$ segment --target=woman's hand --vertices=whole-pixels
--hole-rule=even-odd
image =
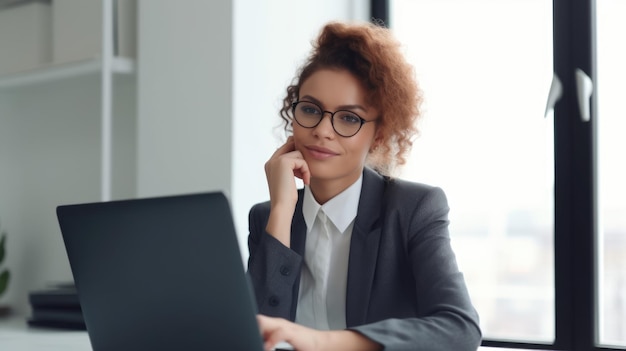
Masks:
[[[305,327],[281,318],[274,318],[261,315],[257,315],[257,319],[262,337],[264,341],[264,349],[270,351],[279,342],[284,341],[293,346],[296,351],[349,351],[353,350],[357,351],[375,351],[383,349],[380,345],[360,334],[356,332],[347,330],[327,331],[321,331]]]
[[[286,246],[290,247],[290,237],[291,223],[298,196],[294,176],[303,180],[304,184],[309,184],[311,175],[308,166],[301,153],[296,150],[293,137],[288,137],[287,142],[277,149],[265,165],[265,169],[270,195],[271,209],[266,231],[275,237]]]
[[[269,351],[273,349],[277,343],[284,341],[293,346],[296,351],[306,351],[321,350],[320,346],[323,342],[324,337],[323,332],[308,328],[291,322],[281,318],[274,318],[261,315],[257,315],[257,319],[264,343],[264,349]]]

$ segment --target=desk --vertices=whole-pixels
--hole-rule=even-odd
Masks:
[[[11,317],[6,319],[0,319],[0,350],[5,351],[64,351],[92,351],[92,349],[88,335],[86,331],[74,331],[58,329],[50,329],[29,327],[26,322],[26,317]],[[286,349],[292,349],[286,344],[280,343]]]
[[[92,350],[88,335],[86,331],[76,331],[36,328],[29,327],[26,322],[26,317],[13,316],[5,319],[0,319],[0,350],[23,351],[39,351],[43,350],[50,351],[90,351]]]

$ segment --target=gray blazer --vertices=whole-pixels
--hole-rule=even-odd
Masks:
[[[451,248],[448,230],[448,208],[446,196],[440,188],[384,177],[366,167],[363,176],[362,190],[350,246],[346,303],[346,316],[347,328],[358,332],[383,345],[385,350],[476,350],[480,344],[481,336],[477,313],[471,303],[462,273],[459,272],[454,254]],[[249,253],[248,270],[255,292],[259,313],[294,320],[297,306],[300,273],[303,260],[306,226],[302,213],[303,190],[301,188],[292,223],[291,238],[292,248],[287,248],[265,231],[270,209],[269,201],[252,206],[249,217]]]

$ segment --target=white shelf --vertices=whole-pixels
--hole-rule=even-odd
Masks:
[[[100,73],[102,69],[102,58],[94,59],[61,64],[52,64],[36,69],[18,73],[4,75],[0,75],[0,89],[4,89],[20,87],[54,81],[73,77]],[[119,57],[112,58],[111,66],[113,74],[133,74],[135,70],[135,64],[132,59]]]

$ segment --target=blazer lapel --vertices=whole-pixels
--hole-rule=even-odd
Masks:
[[[303,189],[300,189],[292,223],[291,232],[291,249],[303,257],[304,257],[306,238],[306,223],[304,219],[302,210],[303,200]],[[290,317],[291,321],[295,321],[298,298],[299,294],[300,278],[300,271],[295,281],[292,292],[292,301]]]
[[[359,325],[365,323],[368,311],[371,291],[377,262],[382,225],[380,216],[383,205],[384,186],[385,182],[382,176],[370,169],[364,168],[362,188],[350,245],[349,261],[347,283],[346,310],[346,322],[348,327]]]

